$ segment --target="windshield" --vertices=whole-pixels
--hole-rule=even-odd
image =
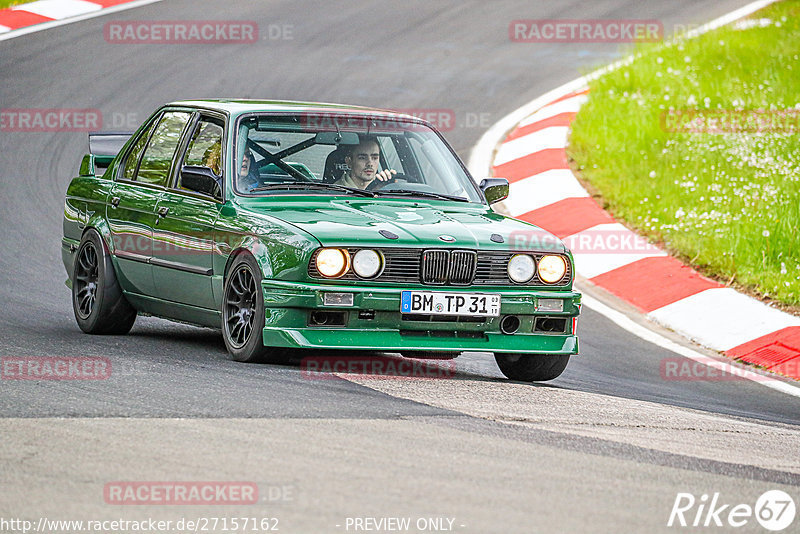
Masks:
[[[392,117],[358,115],[302,114],[289,116],[257,115],[241,119],[237,137],[234,188],[238,194],[253,196],[294,193],[331,195],[354,194],[372,196],[429,198],[483,203],[483,198],[450,149],[430,127],[416,122]]]

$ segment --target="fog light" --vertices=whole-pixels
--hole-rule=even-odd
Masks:
[[[538,299],[537,304],[537,311],[548,312],[563,312],[563,299]]]
[[[327,292],[323,294],[323,305],[328,306],[353,306],[354,302],[354,295],[350,293],[331,293]]]

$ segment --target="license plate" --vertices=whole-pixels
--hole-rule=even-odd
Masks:
[[[401,291],[401,313],[466,316],[500,316],[500,294],[494,294],[454,293],[411,291]]]

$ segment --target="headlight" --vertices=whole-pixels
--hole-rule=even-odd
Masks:
[[[507,267],[508,275],[514,282],[521,283],[526,283],[533,277],[536,269],[534,260],[531,256],[523,254],[517,254],[510,259]]]
[[[377,252],[369,249],[359,250],[353,257],[352,264],[353,271],[361,278],[373,278],[380,272],[383,263],[381,255]]]
[[[343,276],[349,268],[350,264],[350,257],[348,252],[343,249],[327,248],[321,250],[316,257],[316,265],[317,269],[323,276],[331,278],[337,278]]]
[[[546,283],[555,283],[562,279],[566,272],[566,262],[562,256],[550,255],[546,255],[539,260],[538,269],[540,279]]]

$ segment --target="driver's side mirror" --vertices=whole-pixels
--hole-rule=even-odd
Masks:
[[[490,205],[508,198],[509,194],[509,183],[507,179],[503,178],[486,178],[481,181],[479,187]]]
[[[181,188],[212,196],[218,197],[220,189],[218,178],[210,168],[202,166],[186,165],[181,168]]]

